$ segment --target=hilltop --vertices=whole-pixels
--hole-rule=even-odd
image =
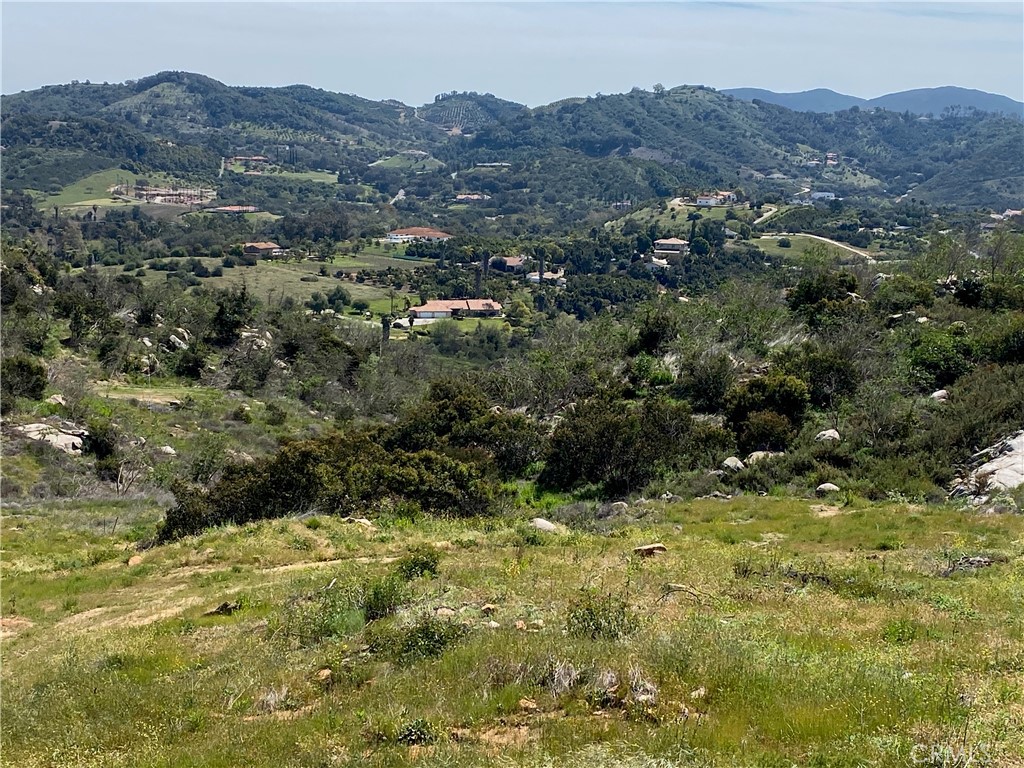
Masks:
[[[867,109],[879,108],[897,112],[909,112],[916,115],[940,115],[948,110],[955,109],[965,111],[974,110],[1024,118],[1024,104],[1002,95],[952,86],[916,89],[892,93],[870,99],[847,95],[823,88],[793,93],[781,93],[758,88],[741,88],[723,89],[721,92],[746,101],[757,100],[786,107],[796,111],[823,112],[835,112],[855,107]]]
[[[750,103],[706,87],[694,86],[565,100],[532,110],[487,94],[449,92],[418,108],[391,101],[379,102],[298,85],[278,88],[232,87],[195,73],[169,72],[113,86],[75,83],[4,96],[2,103],[5,143],[4,186],[31,191],[40,201],[97,172],[122,169],[139,173],[164,172],[193,183],[217,183],[227,203],[264,205],[280,215],[304,199],[334,199],[389,202],[399,194],[439,212],[460,193],[486,194],[493,202],[476,210],[494,216],[520,213],[541,217],[540,200],[559,200],[561,222],[570,222],[614,202],[670,196],[679,190],[741,184],[752,192],[792,195],[810,180],[842,196],[881,200],[909,192],[935,205],[1006,207],[1020,206],[1024,123],[995,114],[949,113],[932,121],[888,110],[847,110],[826,115],[795,111],[761,101]],[[279,183],[251,176],[268,171],[336,176],[340,184],[283,192]],[[224,177],[220,157],[266,156],[274,167]],[[476,167],[498,163],[510,170],[506,173],[472,174]],[[841,158],[841,168],[822,168],[827,152]],[[790,184],[773,183],[768,176],[790,178]],[[409,152],[428,159],[408,163]]]

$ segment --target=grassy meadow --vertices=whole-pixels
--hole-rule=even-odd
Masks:
[[[1024,751],[1024,519],[1013,516],[982,517],[943,507],[742,497],[735,499],[637,505],[611,519],[582,504],[548,510],[560,532],[543,533],[526,526],[526,508],[495,519],[455,521],[380,517],[368,525],[327,515],[230,527],[139,551],[154,530],[162,508],[147,500],[53,504],[3,510],[3,752],[6,764],[25,766],[473,766],[760,766],[963,765],[1022,766]],[[657,541],[668,551],[642,559],[632,549]],[[966,558],[979,556],[992,564],[974,569]]]

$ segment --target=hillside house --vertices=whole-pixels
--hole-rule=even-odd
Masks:
[[[444,319],[456,317],[491,317],[501,315],[503,305],[491,299],[446,299],[429,301],[422,305],[410,308],[409,315],[417,319]]]
[[[696,206],[717,206],[722,204],[721,200],[717,195],[704,194],[696,196]]]
[[[273,242],[251,242],[243,244],[243,254],[249,256],[254,256],[258,258],[274,258],[283,255],[284,251],[281,246]]]
[[[737,196],[735,192],[731,191],[724,191],[718,190],[716,195],[722,203],[735,203],[737,200]]]
[[[834,192],[825,192],[818,191],[814,192],[811,192],[810,197],[813,200],[822,200],[827,201],[834,200],[836,196]]]
[[[519,256],[492,257],[488,264],[493,268],[506,272],[511,272],[516,273],[524,271],[525,267],[525,257],[521,255]]]
[[[689,246],[688,241],[674,237],[656,240],[654,243],[654,255],[662,257],[672,255],[684,254],[688,252]]]
[[[452,235],[439,230],[427,227],[409,227],[388,232],[384,240],[389,243],[405,243],[421,241],[433,242],[444,241],[451,239]]]
[[[564,276],[564,270],[559,269],[557,272],[545,271],[543,278],[544,282],[553,282],[560,287],[564,287],[567,282]],[[531,272],[526,275],[526,280],[531,283],[537,284],[541,284],[541,277],[539,271]]]

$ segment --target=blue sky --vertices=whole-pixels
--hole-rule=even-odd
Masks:
[[[281,85],[301,83],[376,99],[395,98],[414,105],[430,101],[437,92],[474,89],[535,106],[571,96],[628,91],[633,86],[704,84],[719,88],[746,86],[791,91],[822,87],[867,98],[910,88],[956,85],[999,93],[1024,101],[1024,3],[927,2],[677,2],[468,3],[392,2],[309,3],[235,2],[2,2],[2,91],[6,93],[74,80],[119,82],[170,69],[199,72],[233,85]]]

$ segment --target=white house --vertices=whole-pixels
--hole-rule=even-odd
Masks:
[[[836,196],[834,192],[826,192],[814,191],[816,192],[811,192],[810,196],[812,200],[834,200]]]
[[[689,243],[685,240],[677,238],[665,238],[654,241],[654,253],[657,255],[666,255],[683,254],[688,252]]]
[[[696,199],[696,206],[717,206],[722,204],[721,199],[716,195],[705,194],[703,195],[698,195]]]
[[[408,227],[410,228],[398,229],[387,233],[385,241],[391,243],[405,243],[419,241],[426,241],[430,242],[439,241],[445,241],[451,238],[451,235],[442,231],[426,227]]]

